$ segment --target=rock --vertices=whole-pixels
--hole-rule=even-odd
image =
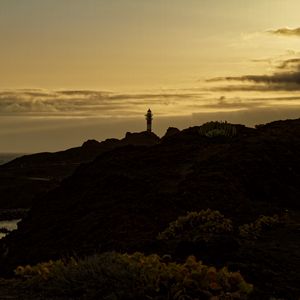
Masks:
[[[174,127],[169,127],[166,132],[162,139],[165,139],[173,136],[179,133],[180,131],[180,130]]]

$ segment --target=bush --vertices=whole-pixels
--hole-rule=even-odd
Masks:
[[[10,230],[5,227],[1,227],[0,229],[0,233],[7,234],[11,232],[13,230]]]
[[[280,219],[278,215],[274,215],[272,216],[261,216],[254,222],[249,224],[245,224],[241,226],[239,226],[239,234],[242,238],[251,239],[258,239],[262,234],[271,229],[274,228],[284,221]]]
[[[232,223],[230,219],[226,219],[219,211],[215,211],[209,209],[205,210],[201,210],[200,212],[189,212],[186,216],[181,216],[175,221],[170,223],[167,229],[160,233],[157,238],[160,240],[178,239],[186,241],[190,241],[194,242],[199,241],[208,241],[217,235],[231,232],[233,230]]]
[[[230,124],[225,121],[226,122],[219,122],[215,121],[217,122],[208,122],[202,125],[199,129],[199,133],[201,136],[214,137],[223,136],[228,137],[232,137],[236,135],[237,133],[236,127],[235,126]]]
[[[131,254],[105,253],[76,261],[74,259],[67,262],[60,261],[45,263],[34,266],[18,267],[15,272],[19,275],[26,278],[25,285],[50,295],[65,296],[79,295],[85,299],[151,299],[155,300],[164,299],[184,300],[189,299],[247,299],[253,288],[251,284],[247,284],[239,272],[229,272],[226,267],[219,270],[205,265],[191,256],[182,264],[171,262],[165,262],[157,255],[146,256],[140,253]]]

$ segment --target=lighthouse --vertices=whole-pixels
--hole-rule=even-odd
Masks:
[[[146,115],[145,115],[147,123],[147,132],[152,132],[152,125],[153,115],[150,109],[149,108]]]

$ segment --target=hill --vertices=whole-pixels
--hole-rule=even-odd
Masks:
[[[300,186],[300,119],[275,122],[252,129],[241,125],[236,125],[236,135],[232,137],[221,136],[209,137],[201,135],[198,127],[189,128],[182,131],[172,130],[160,142],[150,146],[127,145],[100,154],[93,161],[81,164],[71,176],[63,180],[60,185],[35,200],[30,212],[19,225],[19,229],[0,242],[2,251],[1,270],[11,270],[19,264],[33,263],[69,255],[84,255],[96,252],[113,251],[128,252],[141,251],[148,253],[170,254],[179,260],[189,254],[195,254],[207,263],[224,264],[243,271],[256,286],[269,296],[274,293],[291,299],[300,293],[299,286],[300,278],[296,271],[300,268],[299,208]],[[190,211],[199,211],[206,208],[217,209],[237,225],[252,222],[261,215],[283,214],[289,209],[290,219],[286,226],[270,232],[261,240],[248,244],[240,244],[233,236],[226,236],[210,244],[194,244],[184,243],[170,244],[157,241],[156,236],[167,227],[169,223]]]
[[[76,168],[82,163],[90,162],[98,155],[115,148],[127,145],[143,145],[148,146],[158,143],[160,139],[155,134],[146,132],[136,133],[127,132],[126,136],[122,140],[114,139],[108,139],[102,142],[91,140],[85,142],[82,146],[66,150],[53,153],[40,153],[22,156],[4,165],[0,165],[0,192],[1,196],[0,201],[0,208],[27,208],[31,207],[33,199],[38,195],[54,188],[65,178],[71,175]]]

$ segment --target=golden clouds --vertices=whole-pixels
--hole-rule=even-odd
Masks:
[[[295,28],[293,29],[289,28],[285,27],[287,28],[280,28],[276,30],[269,30],[268,32],[275,35],[282,36],[296,36],[300,37],[300,26],[299,28]]]

